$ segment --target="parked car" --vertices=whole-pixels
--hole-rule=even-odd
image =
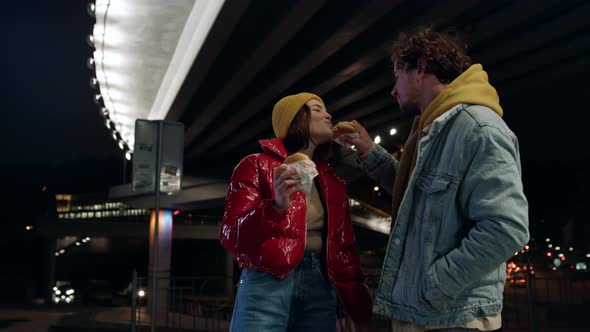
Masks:
[[[62,303],[72,303],[76,300],[76,296],[75,291],[71,283],[67,281],[57,281],[55,286],[53,288],[52,301],[57,304]]]
[[[521,271],[509,273],[507,277],[507,281],[511,287],[526,287],[527,280],[527,276],[528,277],[526,272],[521,270]]]

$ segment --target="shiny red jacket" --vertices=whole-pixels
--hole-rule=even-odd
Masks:
[[[221,223],[220,240],[223,246],[232,253],[240,268],[248,268],[270,273],[279,279],[284,279],[300,262],[304,253],[306,233],[306,195],[301,192],[296,192],[292,195],[289,209],[280,215],[273,207],[273,170],[281,164],[288,154],[280,139],[260,140],[263,152],[245,157],[236,167],[231,178],[225,204],[225,208]],[[314,160],[319,174],[316,179],[316,184],[325,209],[327,228],[323,246],[324,254],[324,273],[347,309],[347,313],[356,321],[368,320],[371,314],[372,302],[365,284],[350,218],[346,185],[343,180],[337,177],[328,163],[320,160]]]

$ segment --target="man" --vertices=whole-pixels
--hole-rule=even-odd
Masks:
[[[479,64],[472,65],[462,45],[450,36],[427,28],[422,28],[413,33],[402,33],[392,46],[393,75],[395,82],[391,95],[396,99],[402,111],[419,113],[406,144],[400,161],[395,160],[386,150],[374,143],[364,128],[355,121],[361,137],[348,140],[358,150],[360,167],[384,188],[392,188],[393,204],[392,230],[384,262],[381,280],[373,309],[375,313],[391,317],[394,331],[436,331],[493,330],[501,328],[502,293],[505,281],[505,261],[526,244],[529,238],[528,225],[528,204],[523,192],[517,139],[502,119],[503,112],[496,91],[489,83],[486,73]]]

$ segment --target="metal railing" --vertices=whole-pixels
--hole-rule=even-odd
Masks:
[[[504,331],[522,331],[532,332],[555,331],[580,331],[590,327],[584,318],[586,309],[590,308],[590,280],[558,277],[528,277],[527,282],[516,287],[507,284],[504,291],[504,308],[502,315]],[[228,278],[221,276],[185,278],[176,277],[169,279],[167,313],[164,321],[157,323],[162,331],[196,330],[201,331],[228,331],[231,319],[235,297],[235,290],[228,294],[227,290]],[[134,275],[131,317],[132,332],[149,331],[150,325],[149,311],[147,307],[147,296],[142,297],[138,296],[138,291],[146,288],[146,278],[140,278]],[[343,305],[339,302],[337,310],[337,332],[352,332],[361,331],[360,327],[355,324],[345,312]],[[389,318],[376,316],[365,327],[364,331],[392,331]],[[379,275],[372,275],[367,281],[372,297],[376,290]]]
[[[158,317],[157,326],[165,331],[186,330],[215,331],[227,331],[233,308],[234,296],[223,293],[227,277],[219,276],[205,276],[203,277],[191,277],[187,278],[179,277],[170,278],[167,293],[166,314],[163,320]],[[148,295],[139,296],[139,291],[147,289],[147,278],[134,276],[132,283],[131,317],[130,318],[132,331],[149,331],[151,324],[147,301]]]
[[[571,329],[590,328],[590,324],[583,314],[590,309],[590,279],[558,276],[536,277],[529,275],[525,284],[518,287],[507,285],[504,292],[503,330],[516,330],[533,332],[550,331],[567,331]]]

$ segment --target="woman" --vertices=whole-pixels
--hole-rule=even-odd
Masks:
[[[231,331],[336,331],[336,295],[342,300],[349,315],[357,322],[367,321],[371,314],[371,299],[364,283],[349,213],[346,186],[334,173],[324,158],[333,136],[331,119],[320,97],[309,92],[287,96],[276,103],[272,115],[272,125],[277,138],[260,141],[263,153],[248,155],[237,165],[231,178],[221,224],[220,239],[223,246],[232,253],[242,271],[231,324]],[[310,194],[298,191],[297,186],[300,182],[295,171],[288,170],[283,159],[296,152],[304,153],[315,162],[318,173]]]

